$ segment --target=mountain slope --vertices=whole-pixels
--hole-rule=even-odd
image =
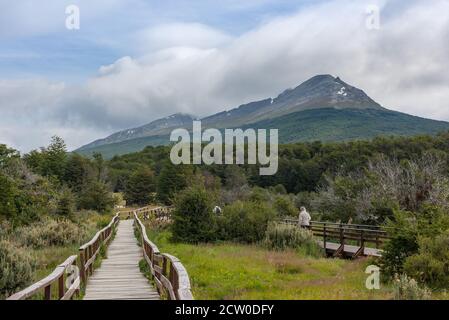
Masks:
[[[196,119],[194,116],[186,114],[179,113],[160,119],[156,120],[148,124],[136,128],[120,131],[109,136],[103,139],[99,139],[80,148],[76,151],[81,151],[84,149],[89,149],[103,145],[120,142],[128,140],[132,140],[138,138],[160,135],[177,128],[181,128],[192,129],[192,121]]]
[[[283,115],[295,112],[313,109],[331,108],[342,109],[384,109],[361,90],[345,83],[340,78],[329,75],[319,75],[310,79],[293,89],[286,90],[273,100],[271,98],[244,105],[226,112],[222,112],[202,119],[203,126],[221,128],[231,125],[240,125],[277,117]]]
[[[388,110],[364,109],[346,109],[340,110],[332,108],[325,108],[323,109],[307,110],[286,115],[268,120],[263,120],[245,127],[252,128],[279,129],[279,143],[285,143],[311,141],[343,141],[365,139],[373,138],[377,136],[388,135],[396,135],[409,136],[421,134],[434,134],[444,131],[449,130],[449,123],[445,122],[426,119],[398,112]]]
[[[426,119],[388,110],[364,109],[343,109],[326,108],[306,110],[241,126],[242,129],[252,128],[257,129],[279,129],[279,143],[286,143],[308,141],[344,141],[373,138],[384,135],[395,135],[408,136],[420,134],[434,134],[449,130],[449,123],[445,122]],[[168,135],[144,137],[77,151],[82,154],[91,155],[93,151],[102,153],[105,158],[111,158],[115,155],[120,155],[141,150],[148,146],[166,145],[170,143]]]
[[[432,134],[449,129],[449,123],[445,122],[426,119],[388,110],[373,100],[363,91],[346,83],[339,78],[328,75],[318,75],[306,81],[295,88],[286,90],[275,98],[270,98],[245,104],[231,110],[218,113],[201,119],[203,128],[275,128],[279,129],[280,143],[312,140],[335,141],[371,138],[380,135],[401,135]],[[106,157],[140,150],[149,145],[160,145],[169,144],[169,135],[171,131],[177,128],[191,129],[194,116],[183,114],[176,114],[165,118],[156,120],[146,125],[137,128],[120,131],[104,139],[97,140],[80,148],[76,152],[89,155],[93,152],[101,152]]]

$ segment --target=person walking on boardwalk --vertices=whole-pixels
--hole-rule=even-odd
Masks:
[[[299,218],[299,223],[298,223],[301,228],[310,229],[310,225],[311,217],[309,213],[307,211],[305,207],[301,207],[300,209]]]

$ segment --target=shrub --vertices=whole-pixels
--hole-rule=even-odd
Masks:
[[[297,227],[297,226],[274,222],[269,224],[265,235],[264,244],[268,249],[283,250],[290,248],[303,250],[305,253],[313,255],[322,255],[323,251],[316,241],[311,231]]]
[[[423,283],[436,288],[447,288],[449,285],[449,232],[447,232],[434,238],[427,237],[419,239],[419,250],[418,254],[412,255],[405,260],[404,267],[404,271],[411,276]]]
[[[153,198],[152,193],[155,192],[155,180],[153,171],[146,167],[143,167],[132,174],[129,179],[126,185],[125,193],[124,197],[128,204],[147,205]]]
[[[428,288],[424,287],[420,287],[416,281],[412,278],[408,277],[405,273],[399,276],[397,274],[393,283],[394,289],[394,299],[399,300],[430,300],[431,296],[431,292]]]
[[[267,228],[268,222],[274,219],[277,215],[275,210],[265,202],[241,201],[237,201],[234,203],[225,207],[224,206],[223,215],[218,218],[219,224],[219,237],[223,240],[230,240],[239,242],[254,243],[263,240]]]
[[[61,246],[69,244],[79,244],[86,240],[88,235],[87,228],[83,225],[78,225],[66,219],[55,220],[48,218],[46,218],[41,221],[32,225],[26,227],[22,227],[17,230],[17,237],[18,241],[21,245],[28,246],[35,248],[40,248],[50,246]]]
[[[277,211],[279,216],[284,217],[293,217],[297,218],[299,214],[299,212],[293,201],[287,196],[283,196],[279,195],[275,197],[274,206]]]
[[[210,194],[201,186],[197,186],[188,188],[181,192],[175,199],[175,209],[172,216],[173,220],[172,228],[173,236],[173,240],[177,241],[193,243],[203,242],[207,242],[215,239],[215,221],[213,211],[213,199]]]
[[[66,188],[64,188],[61,193],[58,200],[56,211],[57,214],[62,215],[67,217],[72,215],[75,210],[75,203],[76,201],[74,196],[70,189]]]
[[[12,229],[12,227],[9,221],[7,220],[2,220],[4,221],[0,221],[0,240],[1,240],[7,237],[11,231]]]
[[[423,242],[420,243],[418,239],[425,238],[432,238],[436,237],[449,229],[449,216],[445,211],[433,206],[425,206],[419,212],[395,211],[392,219],[388,221],[388,231],[390,239],[385,246],[381,261],[382,268],[390,279],[396,274],[402,274],[404,271],[404,264],[409,257],[418,253]],[[419,264],[419,258],[413,258],[416,259],[415,264]],[[421,264],[422,269],[426,267]]]
[[[190,166],[181,165],[175,166],[170,161],[166,161],[159,174],[157,185],[157,196],[160,201],[166,204],[171,204],[176,197],[176,193],[184,189],[188,186],[188,183],[192,176],[192,172]]]
[[[11,179],[4,175],[0,171],[0,218],[3,214],[7,219],[13,218],[17,213],[17,209],[15,205],[15,197],[18,191],[14,183]]]
[[[32,281],[33,273],[36,263],[33,257],[30,255],[23,249],[17,247],[12,243],[5,240],[0,240],[0,299],[5,298],[15,292],[25,287]]]
[[[78,203],[79,208],[84,209],[91,210],[95,210],[101,213],[107,212],[112,209],[115,203],[115,199],[112,194],[104,183],[96,181],[92,181],[86,185],[80,193]]]

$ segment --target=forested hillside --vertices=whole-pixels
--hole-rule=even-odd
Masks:
[[[55,136],[49,146],[23,155],[3,145],[0,150],[0,211],[2,264],[14,264],[14,271],[2,277],[2,295],[15,291],[32,281],[37,259],[28,253],[44,246],[59,248],[78,244],[94,229],[90,221],[99,213],[108,213],[119,200],[112,192],[122,194],[128,205],[144,205],[151,203],[174,205],[173,221],[168,234],[173,241],[192,244],[228,241],[239,243],[278,246],[270,237],[270,233],[295,232],[272,223],[280,218],[297,217],[301,206],[306,206],[315,220],[349,222],[387,226],[390,238],[381,261],[387,280],[404,273],[435,290],[446,288],[449,284],[448,262],[442,258],[447,250],[449,222],[449,132],[434,136],[376,138],[372,140],[334,143],[311,142],[280,145],[279,172],[272,176],[260,176],[257,165],[174,166],[169,160],[170,147],[147,147],[142,151],[104,160],[99,153],[92,159],[66,152],[64,141]],[[306,255],[319,256],[315,243],[308,234],[300,234],[293,246],[300,246]],[[217,205],[223,208],[223,215],[212,215],[212,208]]]

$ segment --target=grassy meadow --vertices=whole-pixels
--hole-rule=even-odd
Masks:
[[[365,288],[365,281],[367,276],[364,272],[366,266],[373,262],[366,259],[361,259],[354,261],[338,259],[320,258],[309,257],[300,252],[292,250],[282,251],[271,251],[256,245],[246,245],[229,243],[196,245],[173,243],[169,241],[170,233],[166,231],[158,232],[148,229],[148,237],[156,243],[161,251],[169,253],[179,258],[188,271],[195,299],[228,299],[232,300],[249,299],[292,299],[296,300],[309,299],[349,300],[362,299],[392,299],[393,295],[392,290],[387,286],[382,286],[380,290],[369,290]]]

